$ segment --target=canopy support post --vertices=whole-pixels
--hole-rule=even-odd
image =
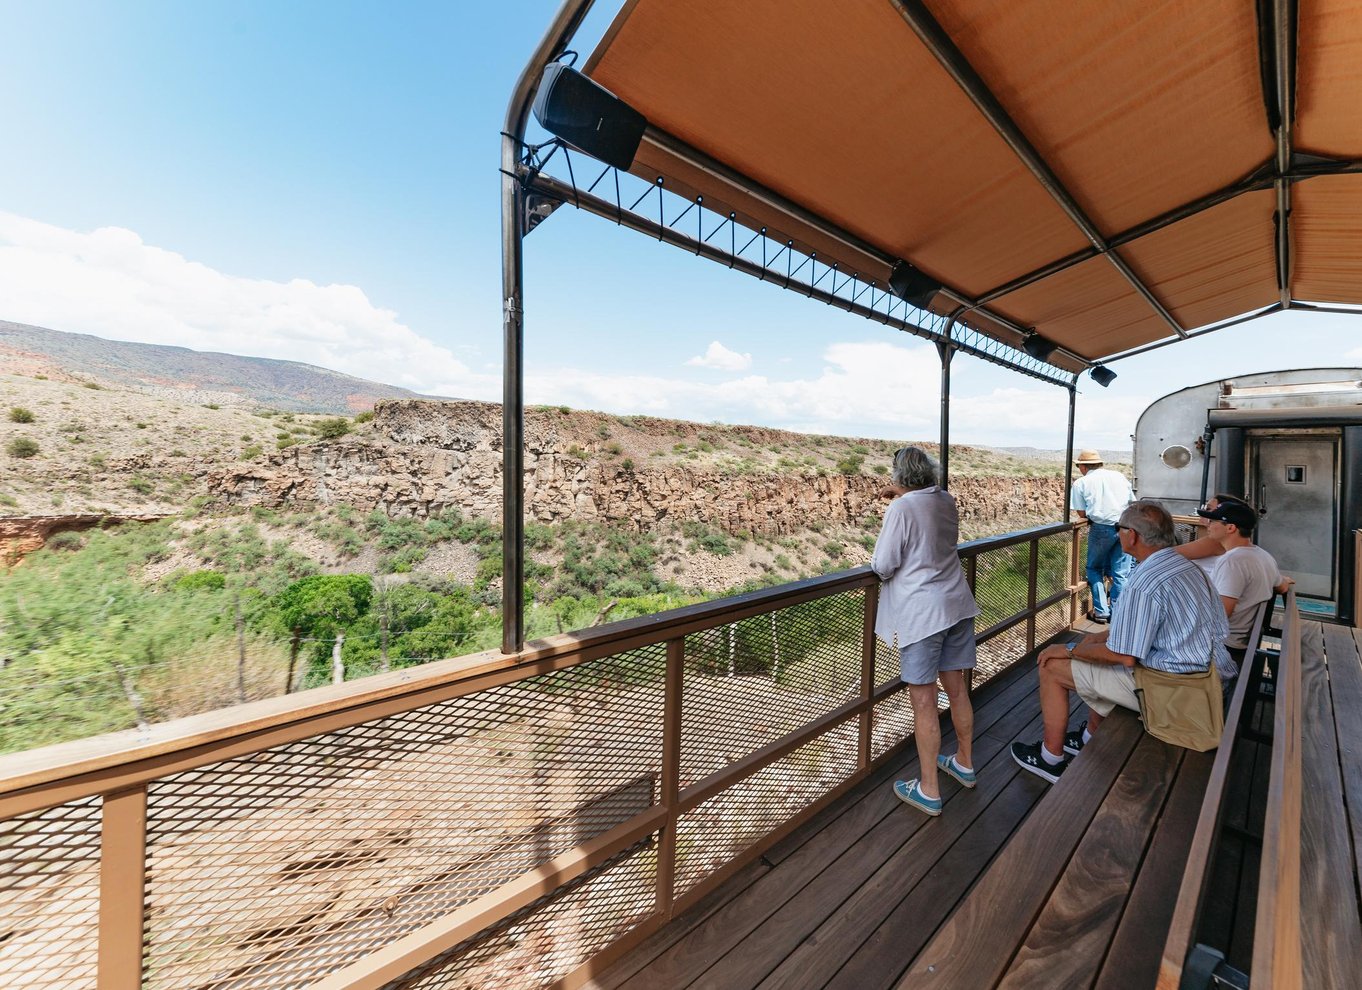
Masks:
[[[939,435],[940,488],[948,490],[949,484],[950,416],[951,382],[951,365],[955,350],[949,340],[956,321],[952,318],[945,327],[945,335],[947,339],[936,343],[941,362]]]
[[[1074,440],[1077,386],[1078,376],[1076,373],[1072,382],[1068,387],[1069,403],[1065,455],[1065,481],[1062,493],[1061,519],[1067,521],[1070,517],[1070,491],[1073,480]]]
[[[530,109],[544,66],[560,55],[590,8],[594,0],[565,0],[522,72],[508,105],[501,141],[502,211],[503,387],[502,448],[503,501],[502,510],[502,652],[517,653],[524,645],[524,402],[523,375],[523,249],[525,193],[517,170]]]

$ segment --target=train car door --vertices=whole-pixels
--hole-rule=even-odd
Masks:
[[[1297,594],[1322,600],[1320,604],[1336,602],[1337,580],[1337,555],[1339,438],[1335,436],[1304,436],[1276,435],[1251,438],[1251,493],[1261,513],[1257,542],[1275,557],[1284,576],[1295,579]]]

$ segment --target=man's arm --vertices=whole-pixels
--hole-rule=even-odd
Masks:
[[[1038,657],[1038,666],[1043,668],[1052,660],[1073,658],[1096,664],[1118,665],[1133,668],[1136,661],[1135,657],[1115,652],[1106,647],[1107,629],[1100,633],[1087,636],[1076,644],[1072,652],[1063,644],[1053,644],[1042,651]]]
[[[1220,600],[1223,606],[1227,618],[1231,616],[1236,606],[1239,599],[1236,597],[1232,597],[1224,595],[1220,595]]]
[[[1204,536],[1186,544],[1175,546],[1175,552],[1187,559],[1193,560],[1222,555],[1226,552],[1223,547],[1218,541]]]

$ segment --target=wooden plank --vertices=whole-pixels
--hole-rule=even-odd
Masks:
[[[924,877],[827,982],[827,990],[884,990],[895,985],[904,969],[970,889],[973,877],[990,864],[1016,835],[1020,824],[1044,802],[1043,782],[1014,766],[1014,771],[1001,795],[969,826],[940,861],[927,864]],[[795,982],[762,984],[762,990],[813,987],[823,984],[799,980],[799,973],[791,971],[788,976]],[[835,942],[822,945],[825,954],[837,950],[839,958],[843,948]]]
[[[1330,686],[1333,702],[1332,708],[1342,776],[1342,784],[1354,858],[1353,866],[1357,883],[1362,890],[1362,648],[1359,644],[1362,628],[1349,630],[1338,626],[1328,625],[1323,628]],[[1362,622],[1362,613],[1357,620]]]
[[[1301,982],[1300,909],[1300,833],[1302,788],[1301,773],[1301,668],[1302,630],[1294,592],[1288,591],[1285,623],[1275,696],[1271,780],[1265,818],[1251,973],[1255,980],[1271,986],[1294,987]]]
[[[752,954],[755,945],[764,953],[774,941],[766,935],[765,923],[787,905],[796,904],[795,911],[831,901],[830,908],[852,893],[867,875],[929,822],[925,816],[892,815],[901,805],[886,786],[858,803],[853,813],[844,816],[785,861],[779,869],[763,877],[666,952],[638,972],[621,986],[641,989],[665,986],[687,986],[735,948],[743,955]],[[978,749],[980,762],[1002,751],[1002,742]],[[958,785],[943,781],[943,795],[952,807]],[[1039,706],[1032,695],[1030,714],[1034,720]]]
[[[1362,980],[1362,924],[1354,882],[1355,868],[1343,792],[1330,686],[1330,669],[1326,667],[1324,634],[1318,622],[1303,623],[1301,666],[1302,790],[1300,859],[1301,959],[1305,987],[1356,987]],[[1352,656],[1339,657],[1340,668],[1356,659]]]
[[[1023,988],[1043,985],[1049,988],[1087,988],[1101,963],[1126,906],[1127,899],[1169,792],[1182,762],[1182,750],[1147,735],[1142,738],[1097,813],[1046,904],[1000,982],[999,988]]]
[[[1034,920],[1093,817],[1144,732],[1133,714],[1118,708],[1041,803],[960,906],[914,962],[900,986],[922,989],[934,987],[953,988],[991,986],[1001,975]]]
[[[1121,990],[1126,987],[1150,987],[1155,985],[1160,962],[1196,829],[1196,825],[1212,772],[1215,754],[1187,751],[1176,779],[1095,984],[1095,990]]]
[[[147,800],[146,788],[137,788],[107,796],[103,802],[100,841],[98,955],[97,990],[122,990],[142,986]]]
[[[829,809],[768,850],[764,857],[771,864],[778,865],[839,815],[847,812],[855,801],[867,794],[876,794],[883,800],[882,785],[892,780],[917,776],[916,750],[912,735],[908,735],[904,740],[897,758],[892,758],[879,765],[848,801]],[[976,738],[990,730],[999,720],[1004,719],[1023,701],[1036,693],[1034,658],[1027,657],[985,683],[970,697],[974,705]],[[944,750],[955,737],[947,712],[942,715],[942,744]],[[891,796],[884,804],[886,813],[896,805]]]
[[[1033,739],[1041,727],[1038,715],[1007,738],[996,760],[988,765],[976,789],[961,794],[942,817],[941,828],[907,843],[844,903],[823,907],[824,919],[759,986],[769,990],[830,985],[864,988],[890,985],[945,918],[1044,793],[1040,780],[1019,780],[1021,773],[1006,750],[1014,738]]]

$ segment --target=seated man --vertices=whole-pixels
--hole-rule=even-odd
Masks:
[[[1174,551],[1173,519],[1160,504],[1142,499],[1126,508],[1116,526],[1122,548],[1138,561],[1109,629],[1068,646],[1056,644],[1043,649],[1038,658],[1044,738],[1035,744],[1014,743],[1011,752],[1016,763],[1050,782],[1057,781],[1073,757],[1117,704],[1139,712],[1133,670],[1135,662],[1170,673],[1201,673],[1214,661],[1222,679],[1234,678],[1237,671],[1223,643],[1228,632],[1227,616],[1201,569]],[[1088,729],[1066,737],[1070,691],[1076,691],[1089,708]]]
[[[1179,554],[1198,563],[1212,579],[1220,559],[1226,552],[1226,547],[1209,532],[1175,549]],[[1208,519],[1213,518],[1212,514],[1223,505],[1234,504],[1246,507],[1253,513],[1253,526],[1256,527],[1257,515],[1246,501],[1236,496],[1225,494],[1216,494],[1207,500],[1197,512],[1199,516]],[[1282,577],[1278,571],[1272,590],[1276,593],[1285,594],[1288,588],[1294,583],[1293,579]],[[1251,528],[1244,533],[1251,539]],[[1275,559],[1272,565],[1276,570]]]
[[[1214,539],[1224,552],[1216,558],[1211,579],[1228,617],[1229,632],[1226,644],[1236,665],[1241,667],[1258,605],[1271,601],[1278,590],[1284,590],[1286,585],[1275,560],[1268,552],[1252,543],[1252,535],[1258,520],[1258,513],[1246,503],[1225,500],[1211,508],[1198,510],[1198,515],[1208,520],[1207,538]]]

